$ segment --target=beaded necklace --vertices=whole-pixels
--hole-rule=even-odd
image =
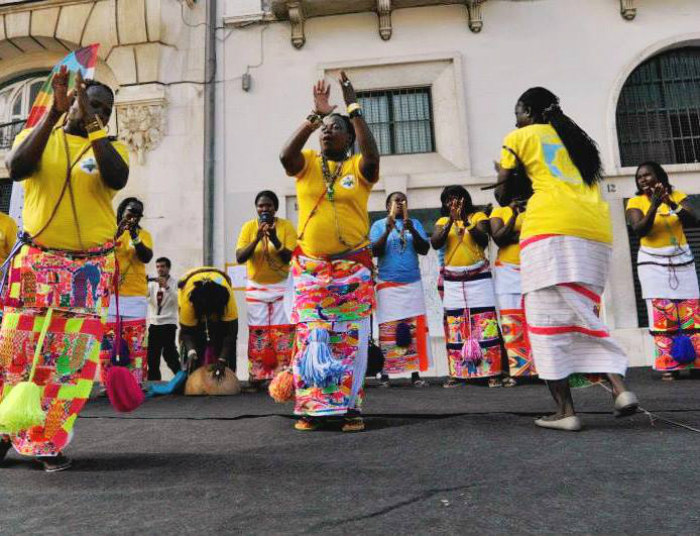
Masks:
[[[340,225],[337,209],[335,202],[334,188],[336,182],[341,175],[346,159],[336,163],[336,170],[331,175],[328,159],[322,154],[322,172],[326,190],[326,196],[331,204],[333,210],[337,236],[340,243],[350,249],[354,249],[357,245],[352,245],[346,242],[342,235]]]

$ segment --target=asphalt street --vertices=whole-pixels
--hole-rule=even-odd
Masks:
[[[66,452],[76,463],[70,471],[46,475],[35,463],[11,453],[0,470],[0,534],[166,534],[171,533],[322,534],[576,532],[697,532],[700,525],[700,455],[700,434],[667,421],[700,429],[700,379],[663,383],[650,370],[634,369],[629,382],[652,417],[642,413],[627,419],[613,419],[611,396],[599,386],[575,390],[575,400],[587,427],[583,432],[568,433],[537,429],[532,419],[553,409],[544,385],[535,384],[500,390],[476,386],[447,390],[434,378],[430,388],[419,390],[404,384],[388,389],[369,386],[366,398],[367,431],[349,435],[334,429],[312,432],[294,431],[290,405],[277,405],[263,393],[221,398],[169,396],[151,400],[131,415],[116,414],[104,399],[90,401],[77,423],[75,440]]]

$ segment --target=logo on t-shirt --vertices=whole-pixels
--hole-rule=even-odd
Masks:
[[[81,160],[80,168],[84,171],[89,174],[95,174],[98,170],[98,166],[94,157],[89,157]]]
[[[342,187],[349,190],[355,188],[357,183],[355,176],[351,174],[346,176],[341,179],[340,183]]]

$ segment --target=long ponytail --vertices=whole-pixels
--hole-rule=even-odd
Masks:
[[[559,104],[559,98],[547,89],[540,87],[535,87],[527,90],[519,99],[525,107],[529,108],[536,123],[549,123],[555,130],[562,141],[572,161],[579,171],[583,180],[587,185],[591,186],[599,182],[602,178],[603,170],[599,150],[595,141],[569,117],[563,112]]]

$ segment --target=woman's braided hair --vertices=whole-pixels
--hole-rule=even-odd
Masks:
[[[585,183],[591,187],[602,179],[602,163],[596,142],[568,116],[564,114],[559,104],[559,98],[550,91],[542,87],[533,87],[522,94],[519,100],[525,107],[530,109],[531,114],[536,123],[549,123],[554,128],[565,147],[572,161],[579,171]]]

